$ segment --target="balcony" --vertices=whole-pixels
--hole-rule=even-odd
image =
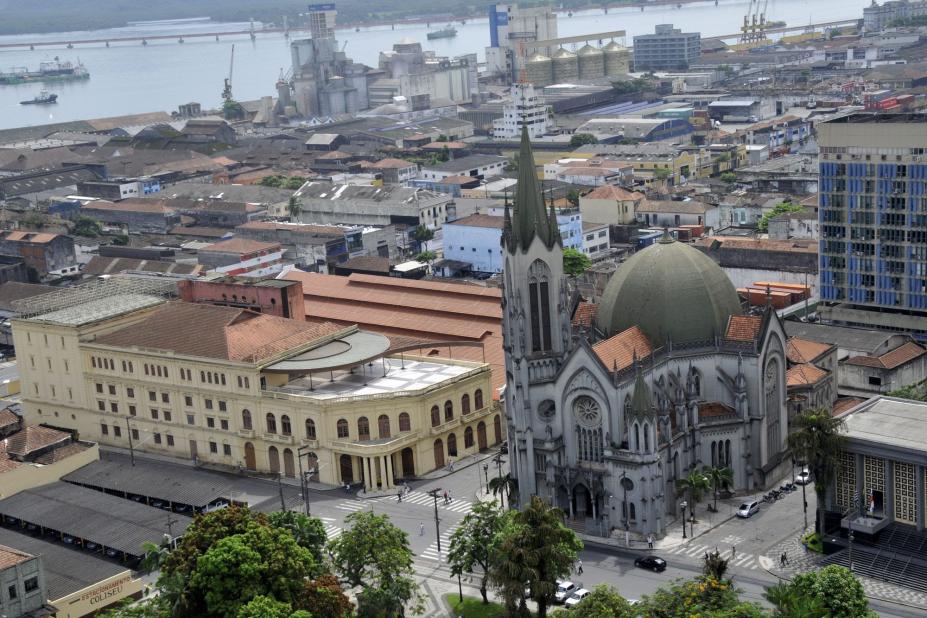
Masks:
[[[294,444],[294,437],[291,435],[286,435],[275,433],[269,433],[265,432],[262,437],[266,441],[271,442],[275,442],[283,444]]]
[[[331,449],[342,453],[366,457],[390,454],[415,443],[420,439],[418,432],[405,432],[405,433],[387,438],[357,441],[343,440],[336,440],[331,442]]]
[[[300,439],[300,445],[305,447],[314,448],[319,448],[319,440],[315,439],[305,438]]]
[[[238,429],[237,434],[241,437],[247,439],[254,439],[255,433],[253,429]]]
[[[453,419],[440,424],[436,426],[431,427],[431,434],[436,435],[452,429],[458,427],[461,423],[461,417],[458,416]],[[475,414],[471,414],[466,418],[475,418]]]

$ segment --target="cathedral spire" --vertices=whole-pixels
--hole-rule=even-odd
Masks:
[[[524,252],[529,248],[536,234],[547,247],[551,248],[560,240],[557,225],[552,223],[551,219],[556,220],[555,216],[547,212],[536,174],[536,168],[527,129],[523,126],[518,163],[518,175],[515,198],[514,211],[512,215],[512,232],[507,241],[507,248],[511,254],[519,246]]]
[[[631,401],[631,414],[638,417],[645,418],[653,414],[653,407],[649,389],[644,378],[640,363],[636,363],[636,376],[634,388]]]

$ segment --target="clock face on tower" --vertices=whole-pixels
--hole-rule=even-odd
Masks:
[[[583,425],[589,427],[599,427],[601,419],[601,413],[599,404],[591,397],[583,395],[584,396],[577,397],[573,404],[573,409],[574,415],[578,422]]]

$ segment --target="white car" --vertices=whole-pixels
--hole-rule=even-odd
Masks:
[[[572,608],[579,604],[586,597],[592,593],[588,589],[581,588],[565,601],[566,608]]]
[[[554,596],[555,603],[563,603],[577,590],[577,586],[573,582],[567,581],[558,582],[558,586]]]
[[[811,475],[809,469],[805,468],[796,476],[795,483],[797,485],[808,485],[811,481]]]
[[[756,501],[742,503],[735,514],[741,518],[748,518],[759,511],[759,503]]]

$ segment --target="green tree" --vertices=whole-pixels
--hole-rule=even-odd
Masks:
[[[571,618],[633,618],[637,615],[632,607],[625,598],[621,596],[615,588],[606,584],[599,584],[580,603],[568,611],[558,612],[558,616],[562,614]]]
[[[725,183],[729,185],[735,183],[737,180],[737,176],[735,172],[731,171],[725,171],[720,174],[720,180]]]
[[[782,202],[773,207],[773,209],[762,216],[758,222],[757,229],[761,231],[766,231],[768,228],[769,221],[773,218],[781,214],[801,211],[803,208],[801,205],[789,202]]]
[[[700,501],[705,491],[711,487],[708,479],[704,473],[700,471],[693,470],[685,477],[677,480],[676,487],[687,494],[689,499],[692,516],[694,517],[696,504]]]
[[[302,611],[294,613],[290,604],[278,601],[271,597],[262,595],[255,597],[250,601],[239,609],[236,618],[297,618],[303,616],[307,618],[312,618],[308,612]]]
[[[724,577],[728,569],[728,560],[725,560],[717,549],[711,552],[706,552],[703,558],[703,575],[717,581],[724,581]]]
[[[408,535],[391,523],[386,515],[377,515],[371,512],[362,511],[349,514],[344,521],[351,526],[329,545],[333,565],[337,573],[351,586],[362,586],[363,590],[358,595],[358,615],[400,616],[404,607],[411,607],[414,612],[422,607],[418,586],[412,578],[412,553],[409,548]],[[384,614],[369,613],[377,608]]]
[[[262,186],[276,188],[280,188],[283,184],[285,180],[284,176],[278,175],[271,175],[263,178],[257,183]]]
[[[427,243],[434,238],[434,231],[421,223],[412,232],[412,238],[421,245],[423,246],[424,250],[428,249]]]
[[[519,153],[515,151],[512,156],[508,158],[505,165],[504,170],[508,172],[517,172],[519,168]]]
[[[563,249],[563,262],[564,272],[569,275],[575,277],[580,275],[586,271],[591,265],[591,261],[589,257],[580,251],[569,246],[568,248]]]
[[[295,195],[290,197],[288,202],[287,209],[288,215],[291,221],[297,221],[302,211],[302,206],[300,202]]]
[[[32,230],[43,229],[47,223],[46,216],[38,212],[33,211],[28,214],[21,220],[21,224],[27,229]]]
[[[506,602],[506,606],[515,611],[524,611],[524,598],[525,584],[530,588],[531,598],[537,603],[537,618],[545,618],[556,588],[556,580],[568,576],[583,546],[582,542],[563,522],[564,516],[562,510],[550,506],[537,496],[532,496],[527,508],[521,511],[514,511],[494,543],[493,561],[490,571],[490,580]]]
[[[817,498],[818,530],[820,534],[824,534],[824,509],[827,489],[834,480],[838,460],[844,441],[841,431],[844,425],[842,419],[832,417],[827,410],[809,409],[797,415],[790,423],[790,432],[787,438],[788,447],[795,459],[807,466],[814,479],[814,488]]]
[[[492,492],[494,496],[501,495],[504,499],[501,506],[504,508],[504,500],[507,500],[511,508],[512,497],[518,490],[518,480],[508,472],[505,475],[497,476],[490,479],[488,483],[488,489]]]
[[[99,236],[102,232],[102,227],[99,222],[89,217],[83,216],[79,216],[74,219],[74,222],[70,232],[74,235],[92,238]]]
[[[580,192],[576,189],[570,189],[567,195],[566,199],[571,205],[575,207],[579,207],[580,198],[581,196]]]
[[[111,240],[112,245],[119,246],[125,246],[129,244],[129,237],[124,234],[118,234],[113,236]]]
[[[889,396],[920,401],[927,401],[927,381],[923,381],[916,384],[906,386],[889,393]]]
[[[326,559],[325,549],[327,542],[327,537],[324,524],[320,519],[294,511],[278,511],[268,514],[268,520],[271,525],[277,528],[288,530],[299,545],[309,551],[318,568],[313,576],[322,575],[321,570]]]
[[[352,614],[353,605],[343,591],[340,582],[333,574],[325,574],[314,580],[307,581],[299,594],[298,606],[311,609],[312,618],[344,618]]]
[[[667,181],[670,177],[672,175],[670,170],[666,168],[657,168],[653,170],[653,179],[662,185],[666,186],[665,185]]]
[[[474,571],[479,567],[480,573],[480,590],[484,605],[489,603],[487,594],[488,574],[491,557],[492,542],[502,527],[502,510],[493,503],[484,502],[476,504],[451,537],[448,558],[452,575],[467,575],[472,579],[475,575]]]
[[[723,468],[712,467],[703,469],[703,474],[707,477],[710,486],[713,492],[714,504],[714,509],[717,513],[717,502],[720,491],[724,490],[733,485],[734,481],[733,472],[730,468]]]
[[[699,576],[691,580],[679,581],[660,588],[651,595],[645,595],[635,609],[640,616],[665,618],[690,618],[694,616],[701,618],[763,618],[764,612],[756,605],[740,601],[737,591],[730,581],[720,580],[705,576]]]
[[[809,600],[818,599],[823,603],[825,611],[820,616],[847,618],[874,618],[878,615],[869,608],[868,600],[861,584],[849,570],[839,565],[829,565],[821,569],[798,574],[791,581],[788,586],[806,607]]]
[[[433,251],[429,250],[424,250],[415,255],[415,260],[419,262],[431,264],[437,258],[437,254]]]
[[[297,190],[301,188],[306,181],[306,177],[297,176],[293,176],[285,179],[282,184],[283,188],[290,190]]]
[[[823,599],[808,597],[800,593],[787,582],[781,582],[765,590],[764,597],[773,607],[773,616],[777,618],[829,618]]]
[[[572,135],[569,144],[571,148],[577,148],[589,144],[598,144],[598,139],[594,135],[587,133],[577,133]]]

